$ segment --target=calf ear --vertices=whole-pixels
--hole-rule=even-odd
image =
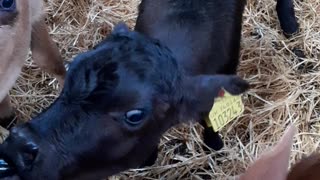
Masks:
[[[272,150],[265,153],[256,161],[250,166],[244,174],[240,176],[239,180],[286,180],[288,172],[289,160],[291,149],[293,142],[293,138],[296,132],[296,128],[292,124],[286,131],[281,139],[278,143]]]
[[[117,63],[112,61],[108,60],[107,52],[103,52],[98,50],[94,50],[80,55],[71,63],[67,75],[64,86],[65,86],[62,93],[62,96],[66,102],[67,101],[74,103],[84,100],[91,96],[105,93],[109,93],[116,85],[118,81],[118,76],[115,72],[117,68]]]
[[[220,92],[223,88],[231,94],[234,95],[239,95],[243,93],[249,89],[249,83],[239,77],[235,75],[202,75],[200,76],[190,77],[185,80],[183,86],[182,90],[183,98],[181,109],[180,116],[182,115],[181,120],[190,120],[190,118],[198,120],[201,120],[203,114],[208,114],[211,109],[214,102],[214,99],[218,97]]]

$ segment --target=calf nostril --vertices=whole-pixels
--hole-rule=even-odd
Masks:
[[[8,164],[5,160],[1,159],[0,160],[0,170],[4,169],[4,168],[8,167]]]
[[[9,165],[5,160],[1,159],[0,160],[0,178],[3,178],[15,175],[16,173],[16,172],[15,168]]]

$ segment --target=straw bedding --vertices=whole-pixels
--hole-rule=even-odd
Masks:
[[[319,135],[320,121],[320,93],[318,89],[320,85],[320,16],[320,0],[295,0],[295,7],[296,13],[300,26],[300,33],[290,39],[286,39],[281,32],[275,9],[276,2],[272,0],[249,0],[245,12],[244,19],[240,69],[239,74],[252,84],[252,88],[244,97],[245,113],[222,130],[225,146],[222,151],[205,154],[201,147],[201,126],[189,124],[172,129],[163,136],[160,145],[159,157],[155,166],[144,169],[137,169],[128,171],[111,178],[131,179],[227,179],[243,172],[250,162],[277,142],[288,124],[293,122],[299,129],[299,133],[296,137],[291,158],[291,164],[304,155],[317,150],[320,142]],[[77,54],[85,51],[95,45],[107,35],[117,22],[122,21],[133,27],[137,13],[137,6],[140,0],[46,0],[47,21],[53,38],[57,43],[65,60],[71,60]],[[18,118],[25,121],[39,113],[51,103],[58,96],[57,83],[50,75],[43,72],[28,58],[22,73],[15,86],[11,91],[12,102],[18,111]]]

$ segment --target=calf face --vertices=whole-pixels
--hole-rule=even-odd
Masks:
[[[50,38],[41,12],[42,10],[42,0],[0,0],[0,77],[0,125],[8,125],[3,119],[12,115],[12,111],[9,103],[7,94],[14,84],[20,73],[25,60],[27,56],[30,45],[31,45],[33,60],[43,69],[50,73],[54,74],[61,84],[63,82],[65,71],[59,52],[56,46]]]
[[[136,32],[131,32],[123,25],[119,25],[111,35],[92,50],[77,56],[70,66],[61,96],[44,112],[26,124],[13,128],[9,137],[0,148],[0,153],[8,162],[12,162],[19,176],[24,179],[97,179],[114,174],[127,169],[137,167],[144,163],[151,156],[159,141],[162,134],[172,126],[189,120],[196,119],[209,111],[215,98],[223,87],[232,94],[242,94],[248,87],[247,82],[236,76],[218,75],[187,76],[179,66],[169,50],[156,40],[144,36]]]

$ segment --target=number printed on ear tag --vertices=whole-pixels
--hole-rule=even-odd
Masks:
[[[206,122],[208,126],[208,127],[212,127],[215,132],[216,130],[216,132],[220,130],[224,127],[230,122],[234,119],[242,114],[244,110],[244,106],[241,97],[241,95],[235,96],[232,95],[223,89],[219,94],[219,97],[215,99],[215,101],[211,110],[207,119],[206,117]]]

